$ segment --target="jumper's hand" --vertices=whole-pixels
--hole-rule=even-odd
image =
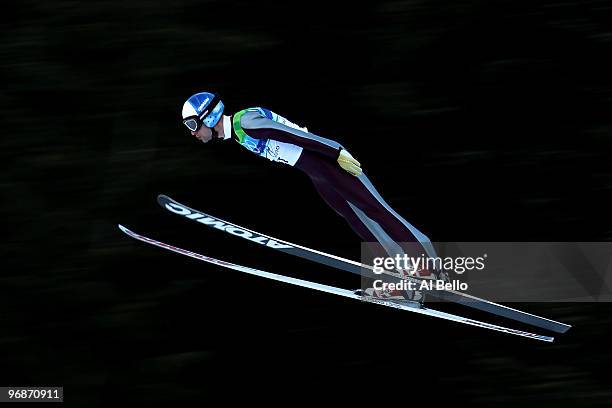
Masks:
[[[342,168],[353,176],[357,176],[361,175],[362,171],[360,163],[355,159],[352,156],[349,152],[344,149],[341,149],[337,160],[339,164]]]

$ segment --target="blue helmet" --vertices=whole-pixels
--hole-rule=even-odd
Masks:
[[[217,94],[206,92],[201,92],[193,95],[183,104],[182,112],[183,124],[191,131],[198,131],[202,125],[204,125],[209,128],[213,128],[218,122],[222,116],[224,109],[224,105],[220,98]]]

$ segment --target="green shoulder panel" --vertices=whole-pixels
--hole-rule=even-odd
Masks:
[[[244,114],[248,112],[248,108],[235,114],[233,118],[233,128],[235,132],[238,137],[239,144],[243,144],[246,136],[247,136],[246,132],[242,129],[241,124],[241,119]]]

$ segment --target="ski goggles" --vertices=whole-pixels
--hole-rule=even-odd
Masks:
[[[199,117],[195,116],[191,116],[191,117],[186,118],[183,120],[183,124],[191,131],[196,132],[200,129],[203,123],[201,119]]]
[[[220,101],[220,97],[216,94],[215,94],[211,102],[207,106],[205,110],[199,115],[194,115],[183,119],[183,123],[190,131],[197,132],[202,126],[207,118],[217,106]]]

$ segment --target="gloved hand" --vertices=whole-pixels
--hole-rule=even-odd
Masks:
[[[355,159],[352,156],[347,150],[341,149],[337,160],[339,164],[343,169],[349,173],[354,176],[359,176],[362,172],[361,166],[359,162]]]

